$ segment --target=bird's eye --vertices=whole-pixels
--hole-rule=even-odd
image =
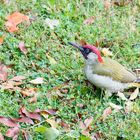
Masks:
[[[84,51],[86,55],[87,53],[87,55],[91,52],[90,49],[86,48]]]

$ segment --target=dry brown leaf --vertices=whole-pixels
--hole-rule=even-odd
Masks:
[[[33,97],[32,97],[28,100],[30,104],[31,103],[36,103],[37,101],[37,95],[35,93]]]
[[[8,69],[5,65],[1,64],[0,67],[0,80],[5,81],[7,80],[8,76]]]
[[[90,118],[85,119],[84,124],[86,125],[86,129],[90,126],[93,120],[93,117],[88,117]]]
[[[122,92],[118,92],[118,94],[117,95],[123,100],[127,101],[128,100]]]
[[[4,38],[4,36],[0,37],[0,45],[3,44]]]
[[[114,0],[114,5],[119,6],[126,6],[127,5],[131,2],[133,1],[131,0]]]
[[[33,80],[29,81],[29,83],[36,84],[40,84],[44,83],[44,79],[40,77],[37,78]]]
[[[41,121],[41,117],[40,114],[39,114],[36,112],[28,112],[23,105],[19,110],[19,114],[23,117],[26,117],[24,116],[34,119]]]
[[[14,140],[18,140],[18,135],[16,135],[11,139]]]
[[[69,131],[70,129],[70,125],[66,123],[63,121],[62,120],[59,124],[65,131]]]
[[[17,86],[23,84],[20,82],[8,81],[9,82],[2,83],[1,87],[2,89],[11,90],[15,90],[13,91],[18,90],[19,90],[20,92],[21,88]]]
[[[84,135],[89,137],[90,135],[89,131],[87,130],[83,130],[80,132]]]
[[[125,105],[125,113],[127,113],[131,112],[133,106],[133,102],[129,101],[125,102],[126,107]]]
[[[102,52],[104,56],[112,56],[113,55],[111,51],[107,48],[103,48],[101,51]]]
[[[34,123],[30,118],[26,117],[23,117],[19,118],[13,118],[11,119],[17,122],[22,122],[31,124],[35,124]]]
[[[139,93],[139,88],[136,88],[135,90],[131,95],[129,99],[129,100],[133,100],[136,99]]]
[[[50,93],[55,96],[55,95],[59,95],[57,96],[62,97],[66,95],[64,94],[63,94],[59,91],[61,90],[55,90]]]
[[[34,88],[30,87],[31,88],[24,89],[20,91],[23,96],[32,96],[36,94],[38,93],[36,93],[37,89],[38,88]]]
[[[7,20],[8,20],[5,24],[8,31],[10,32],[14,32],[18,30],[19,28],[18,29],[17,25],[24,21],[29,21],[29,17],[24,15],[25,14],[21,14],[20,12],[15,12],[11,14],[12,15],[7,16]]]
[[[123,107],[119,105],[117,105],[113,103],[110,102],[109,105],[114,109],[117,111],[121,110],[122,108],[123,110]]]
[[[21,75],[17,76],[16,76],[9,80],[13,81],[20,82],[25,79],[26,79],[26,77]]]
[[[0,133],[0,140],[4,140],[4,138],[1,132]]]
[[[81,38],[80,43],[82,46],[87,45],[87,43],[83,38],[82,40]]]
[[[111,0],[104,0],[104,4],[105,10],[109,10],[111,6]]]
[[[19,124],[13,120],[12,119],[1,116],[0,117],[0,123],[1,123],[7,126],[12,127],[19,127]]]
[[[53,119],[46,119],[46,121],[50,124],[52,128],[57,128],[58,126],[57,122]]]
[[[109,107],[105,109],[102,116],[103,118],[104,121],[107,117],[108,116],[112,113],[112,111],[111,107]]]
[[[87,120],[86,118],[84,122],[80,121],[79,123],[79,127],[83,130],[85,130],[89,128],[93,120],[93,117],[88,117]]]
[[[50,115],[56,115],[57,109],[50,109],[41,111],[39,112],[42,113]]]
[[[83,130],[87,127],[86,126],[83,121],[80,121],[79,124],[79,128]]]
[[[19,127],[14,127],[9,129],[8,129],[6,133],[6,136],[9,137],[13,138],[14,136],[18,135],[18,134],[20,131]]]
[[[18,47],[21,51],[22,52],[26,55],[27,54],[27,50],[23,41],[19,43]]]
[[[85,19],[83,23],[86,25],[89,25],[93,23],[95,19],[95,18],[96,17],[92,16],[87,19]]]
[[[26,130],[22,129],[22,135],[24,138],[24,140],[30,140],[30,136],[28,132]]]

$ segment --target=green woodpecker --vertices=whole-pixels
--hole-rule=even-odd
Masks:
[[[139,85],[140,80],[134,73],[128,70],[123,66],[116,61],[110,58],[107,58],[101,57],[100,51],[94,46],[90,45],[86,45],[80,46],[69,42],[69,44],[79,49],[85,59],[85,69],[84,67],[85,74],[88,80],[96,86],[102,88],[106,89],[110,92],[114,92],[123,91],[123,90],[133,86],[140,87],[140,83]]]

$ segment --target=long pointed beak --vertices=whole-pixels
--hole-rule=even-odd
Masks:
[[[67,42],[74,47],[78,48],[80,51],[84,51],[83,47],[71,42]]]

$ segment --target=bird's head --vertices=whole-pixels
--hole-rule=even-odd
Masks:
[[[87,44],[82,46],[80,46],[74,43],[69,42],[69,44],[79,49],[82,54],[83,55],[85,59],[91,58],[91,60],[93,55],[91,54],[95,54],[94,55],[97,59],[100,64],[101,62],[102,64],[103,60],[101,56],[100,52],[95,46]]]

